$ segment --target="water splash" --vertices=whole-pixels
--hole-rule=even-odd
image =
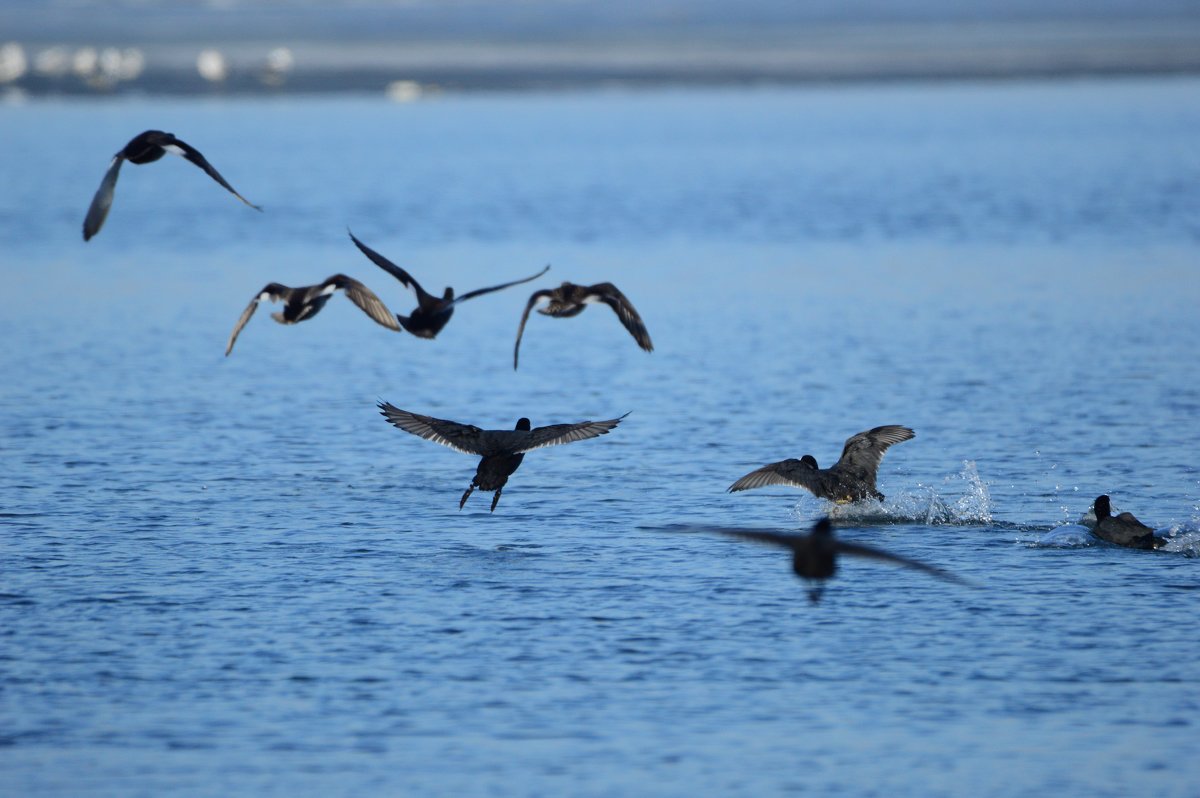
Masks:
[[[992,504],[987,486],[980,476],[974,461],[965,461],[959,473],[946,476],[938,486],[918,484],[914,489],[890,496],[883,502],[870,500],[844,505],[840,505],[818,499],[802,500],[795,510],[798,516],[808,517],[812,515],[807,505],[818,503],[820,513],[828,514],[835,522],[884,524],[907,523],[919,523],[929,525],[987,525],[993,523]]]
[[[1185,523],[1178,523],[1155,530],[1155,535],[1168,541],[1158,551],[1162,551],[1182,554],[1189,557],[1200,557],[1200,523],[1193,521]]]

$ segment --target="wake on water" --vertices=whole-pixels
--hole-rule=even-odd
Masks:
[[[964,461],[961,471],[944,477],[939,486],[918,484],[914,489],[889,496],[882,502],[872,500],[842,505],[805,495],[793,511],[802,524],[809,523],[814,516],[827,515],[838,525],[912,524],[966,526],[996,526],[1013,527],[1035,535],[1020,541],[1038,547],[1070,548],[1103,545],[1090,533],[1096,519],[1090,507],[1078,520],[1050,528],[998,522],[993,519],[993,506],[987,486],[979,474],[975,461]],[[1158,551],[1176,553],[1191,557],[1200,557],[1200,522],[1195,520],[1156,528],[1155,535],[1168,540]]]
[[[1031,542],[1034,547],[1066,548],[1079,548],[1105,544],[1092,535],[1091,530],[1094,525],[1094,517],[1089,518],[1085,517],[1078,523],[1070,523],[1059,526],[1041,535]],[[1153,529],[1155,536],[1167,540],[1157,551],[1182,554],[1189,557],[1200,557],[1200,525],[1194,521],[1187,523],[1177,523]]]

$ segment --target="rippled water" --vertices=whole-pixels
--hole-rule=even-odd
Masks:
[[[1200,581],[1200,391],[1195,380],[1200,339],[1200,81],[1168,80],[452,97],[402,107],[367,98],[262,102],[149,100],[2,106],[0,261],[6,289],[0,422],[0,791],[9,794],[628,794],[1192,795],[1200,778],[1196,620]],[[637,304],[657,347],[645,355],[602,305],[572,319],[531,318],[515,374],[510,349],[529,285],[464,303],[436,342],[388,333],[337,296],[315,320],[285,329],[259,311],[227,360],[222,348],[238,313],[264,283],[312,284],[338,271],[363,279],[396,311],[409,312],[412,298],[350,245],[346,226],[433,289],[467,290],[553,267],[537,285],[612,280]],[[974,589],[871,563],[848,562],[815,607],[779,552],[715,536],[664,531],[677,523],[803,529],[831,507],[795,489],[724,493],[733,479],[766,462],[808,453],[830,463],[849,434],[883,423],[909,424],[918,437],[890,450],[879,473],[884,505],[836,510],[840,536],[927,561],[976,582]],[[395,430],[377,414],[375,402],[494,428],[631,415],[607,437],[530,453],[491,515],[485,493],[456,509],[477,460]],[[264,214],[251,212],[180,159],[125,169],[106,229],[85,246],[78,225],[113,151],[145,127],[170,129],[200,149]],[[1074,524],[1102,492],[1173,539],[1164,553],[1097,545]]]

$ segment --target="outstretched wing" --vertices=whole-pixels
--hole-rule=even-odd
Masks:
[[[739,479],[728,488],[728,492],[732,492],[763,487],[771,485],[787,485],[804,488],[815,493],[819,490],[819,477],[818,470],[804,464],[798,459],[788,459],[760,467]]]
[[[454,304],[485,294],[503,289],[531,281],[543,275],[550,269],[549,264],[538,273],[529,277],[486,288],[479,289],[466,293],[455,298]]]
[[[545,299],[550,299],[553,295],[553,289],[541,289],[533,293],[528,301],[521,318],[514,348],[514,370],[517,370],[518,364],[519,347],[523,334],[527,320],[531,311],[538,302]]]
[[[919,561],[893,554],[868,546],[838,540],[834,542],[839,553],[896,564],[919,570],[931,575],[945,580],[967,585],[971,584],[954,574]]]
[[[125,159],[118,153],[113,159],[88,209],[83,225],[83,237],[85,241],[90,240],[102,227],[111,207],[120,170]]]
[[[348,230],[349,235],[354,243],[364,255],[376,265],[390,274],[398,280],[406,287],[414,291],[420,303],[424,303],[427,298],[432,298],[410,274],[379,253],[367,246],[358,239]]]
[[[485,455],[485,431],[472,425],[467,425],[404,411],[381,400],[378,404],[382,414],[393,425],[407,432],[467,454]]]
[[[873,480],[885,452],[890,446],[913,438],[916,434],[909,428],[897,425],[887,425],[874,428],[868,431],[858,433],[847,440],[837,466],[870,476]]]
[[[643,350],[648,352],[653,351],[653,346],[648,332],[640,316],[624,294],[611,283],[602,283],[588,287],[589,293],[612,308],[622,323]]]
[[[164,149],[178,154],[199,167],[213,179],[245,204],[261,212],[261,207],[248,201],[229,184],[223,177],[206,159],[198,150],[179,139],[175,138],[173,143],[163,145]]]
[[[710,527],[705,530],[729,536],[790,549],[794,549],[799,541],[806,541],[807,537],[766,531],[723,527]]]
[[[327,283],[332,283],[342,290],[350,300],[371,318],[379,324],[397,332],[401,329],[396,317],[377,296],[370,289],[360,282],[345,275],[338,274],[328,279]]]
[[[586,421],[568,424],[557,424],[535,428],[524,435],[527,440],[513,449],[514,453],[528,452],[535,449],[593,438],[606,434],[620,423],[629,413],[617,418],[603,421]]]
[[[229,356],[236,341],[241,331],[254,314],[263,295],[264,291],[259,291],[244,310],[236,323],[228,340],[225,352],[225,356]]]

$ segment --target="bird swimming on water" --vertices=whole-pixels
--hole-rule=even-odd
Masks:
[[[315,316],[325,305],[336,290],[343,290],[348,298],[372,319],[388,329],[398,332],[400,327],[392,313],[372,291],[359,281],[342,274],[337,274],[316,285],[293,288],[277,283],[269,283],[254,296],[237,321],[228,340],[225,355],[229,355],[241,331],[255,312],[260,301],[285,302],[283,310],[272,313],[272,318],[281,324],[295,324]]]
[[[404,411],[381,400],[378,404],[382,414],[393,425],[407,432],[467,454],[480,455],[481,459],[471,483],[460,500],[460,511],[475,488],[495,492],[490,507],[494,511],[507,480],[519,467],[526,452],[539,448],[583,440],[606,434],[628,415],[605,421],[589,421],[532,428],[529,418],[518,419],[514,430],[483,430],[478,427]]]
[[[1093,509],[1096,519],[1096,523],[1092,531],[1095,536],[1110,543],[1126,547],[1149,550],[1160,548],[1166,541],[1155,536],[1152,529],[1141,522],[1129,512],[1123,512],[1116,516],[1112,516],[1110,499],[1108,495],[1101,495],[1094,500]]]
[[[519,347],[530,311],[541,301],[549,303],[543,308],[538,308],[538,313],[557,318],[565,318],[578,315],[590,304],[602,302],[612,308],[621,322],[644,351],[653,352],[653,346],[650,336],[640,316],[624,294],[612,284],[608,282],[587,286],[564,282],[558,288],[540,290],[533,293],[528,301],[521,318],[514,348],[514,371],[518,366]]]
[[[796,535],[765,531],[718,527],[695,527],[700,531],[708,531],[790,549],[792,553],[792,566],[796,575],[810,584],[808,594],[811,602],[818,603],[824,588],[822,583],[836,574],[838,555],[848,555],[892,563],[919,570],[942,579],[967,584],[964,580],[946,571],[912,559],[892,554],[873,547],[838,540],[834,535],[831,523],[827,516],[816,521],[809,535]]]
[[[409,273],[363,243],[350,232],[351,240],[367,258],[390,274],[415,293],[419,306],[407,317],[397,315],[398,320],[405,330],[420,338],[433,339],[446,325],[452,316],[456,305],[466,300],[533,280],[549,271],[549,265],[535,275],[499,285],[472,291],[455,297],[453,288],[447,287],[442,298],[428,293]]]
[[[85,242],[98,233],[103,225],[111,207],[121,166],[125,160],[140,165],[157,161],[168,153],[179,155],[205,171],[209,176],[248,206],[261,211],[260,207],[248,201],[231,186],[200,152],[170,133],[154,130],[147,130],[132,139],[122,150],[115,154],[99,188],[93,198],[83,224],[83,237]]]
[[[890,446],[913,438],[915,434],[911,429],[897,425],[886,425],[855,434],[846,441],[842,454],[837,463],[826,469],[819,468],[815,457],[806,454],[798,460],[790,459],[766,465],[744,476],[731,485],[727,491],[732,492],[779,484],[790,485],[807,489],[818,497],[840,503],[849,503],[871,498],[881,501],[886,497],[876,489],[877,471],[884,453]]]

